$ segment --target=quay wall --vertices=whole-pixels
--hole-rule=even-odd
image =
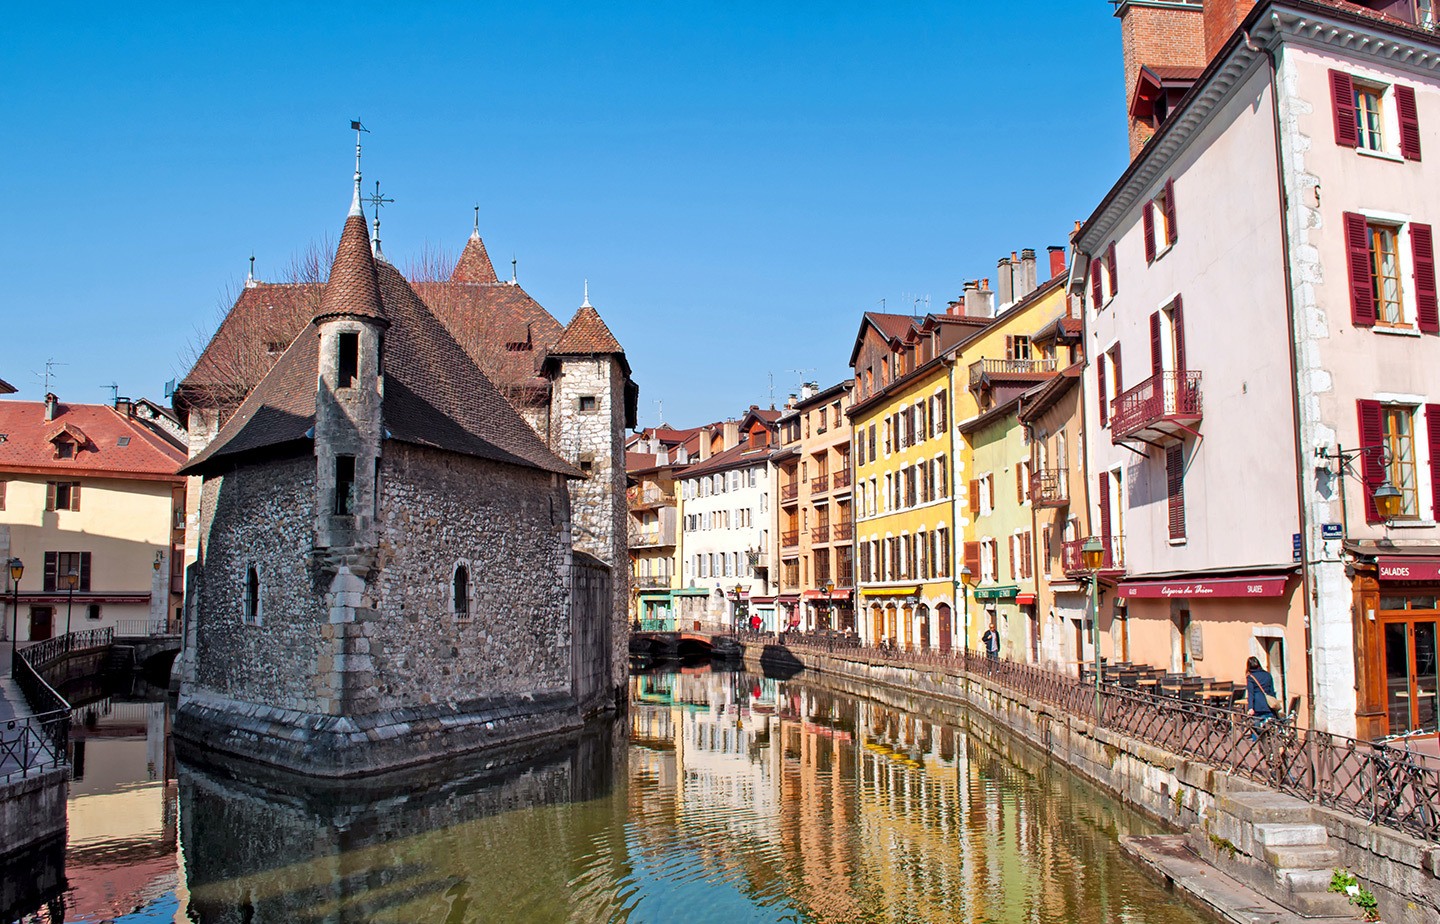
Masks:
[[[0,784],[0,857],[8,856],[52,838],[65,838],[67,820],[66,807],[69,770],[67,766],[27,774]]]
[[[788,663],[832,677],[845,690],[924,713],[919,697],[960,704],[993,721],[971,726],[985,737],[1010,732],[1173,830],[1202,832],[1210,843],[1224,845],[1238,864],[1254,868],[1264,865],[1264,847],[1255,836],[1254,825],[1268,821],[1238,807],[1235,796],[1267,792],[1264,786],[1107,729],[955,667],[909,666],[889,660],[840,658],[811,650],[787,649],[780,654]],[[1309,821],[1324,826],[1344,865],[1378,897],[1383,920],[1391,924],[1440,924],[1440,847],[1322,806],[1308,805]],[[770,660],[754,649],[747,649],[746,659],[751,668],[765,666]]]

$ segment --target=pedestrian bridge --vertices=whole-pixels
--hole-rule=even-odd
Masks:
[[[149,674],[167,674],[181,647],[181,636],[171,630],[164,620],[154,621],[143,619],[122,619],[117,622],[107,665],[107,669],[128,671],[139,670]]]
[[[629,647],[631,655],[645,655],[658,658],[677,658],[710,656],[725,657],[741,657],[744,649],[731,625],[673,618],[639,620],[632,624]]]

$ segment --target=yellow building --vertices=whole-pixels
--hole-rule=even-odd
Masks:
[[[50,394],[44,402],[0,401],[0,545],[0,559],[20,559],[24,567],[18,590],[18,614],[7,575],[3,638],[15,629],[19,641],[40,641],[73,630],[113,628],[121,635],[153,634],[173,630],[181,601],[185,496],[185,480],[175,473],[187,456],[183,447],[167,434],[133,414],[131,403],[122,399],[115,405],[66,405]]]

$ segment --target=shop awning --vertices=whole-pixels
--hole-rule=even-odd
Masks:
[[[778,602],[784,604],[793,604],[799,602],[799,596],[794,594],[782,594],[777,599]]]
[[[671,593],[676,596],[708,596],[711,592],[710,588],[693,587],[689,588],[682,588],[674,589]]]
[[[1250,598],[1282,596],[1285,590],[1289,576],[1271,576],[1258,577],[1223,577],[1194,580],[1137,581],[1120,584],[1117,589],[1119,596],[1128,599],[1143,599]]]
[[[1379,580],[1431,581],[1440,580],[1440,557],[1400,556],[1382,556],[1377,559]]]
[[[918,596],[921,589],[917,584],[917,586],[882,588],[866,588],[862,589],[862,595],[866,597],[913,596]]]
[[[774,595],[769,596],[757,596],[750,598],[752,603],[769,605],[775,603],[777,599]]]
[[[1015,602],[1019,605],[1034,605],[1036,602],[1036,595],[1033,593],[1019,593],[1016,597]]]
[[[824,601],[828,599],[833,602],[847,600],[851,597],[852,591],[848,590],[834,590],[827,596],[823,591],[813,590],[806,590],[803,595],[805,600],[810,601]]]

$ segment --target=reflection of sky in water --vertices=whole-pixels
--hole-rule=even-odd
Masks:
[[[113,919],[114,924],[171,924],[175,921],[180,910],[180,903],[176,893],[171,892],[154,900],[144,907]]]
[[[779,922],[799,922],[809,920],[790,907],[757,907],[753,898],[744,894],[730,878],[734,871],[716,871],[701,854],[676,849],[667,860],[646,848],[635,837],[627,837],[627,845],[633,859],[633,871],[623,885],[634,892],[625,903],[631,910],[627,920],[632,924],[667,924],[681,921],[702,924],[775,924]]]

